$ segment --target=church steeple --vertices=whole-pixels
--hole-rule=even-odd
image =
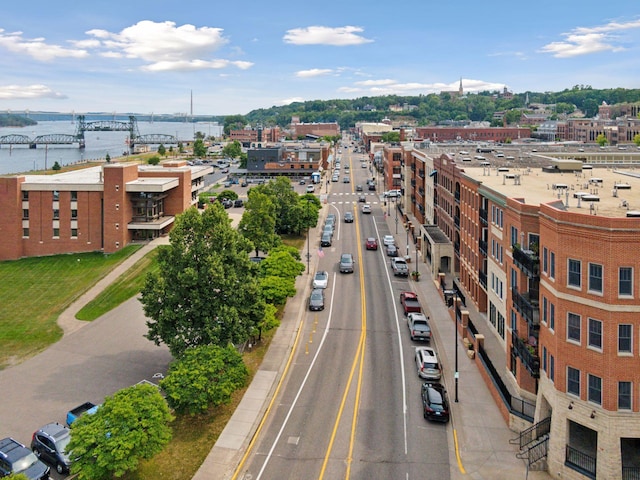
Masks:
[[[462,78],[460,77],[459,91],[459,95],[462,97],[464,95],[462,83]]]

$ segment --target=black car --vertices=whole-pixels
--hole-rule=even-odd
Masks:
[[[387,256],[392,257],[397,257],[398,255],[398,250],[396,246],[394,245],[388,245],[387,244],[386,249]]]
[[[373,183],[369,183],[368,188],[369,191],[374,191],[376,190],[376,186],[375,183],[371,182]]]
[[[40,460],[32,451],[22,444],[11,438],[5,438],[0,441],[0,478],[14,474],[22,473],[31,480],[48,480],[49,476],[50,468]]]
[[[347,223],[353,223],[354,221],[354,216],[352,212],[345,212],[344,217],[344,222]]]
[[[310,296],[309,301],[309,310],[314,311],[320,311],[324,309],[324,293],[323,289],[313,289]]]
[[[361,185],[357,185],[356,187],[356,191],[359,192],[363,191],[363,186]]]
[[[236,199],[233,204],[234,207],[243,207],[244,205],[244,201],[241,199]]]
[[[447,422],[449,421],[450,411],[448,401],[446,395],[446,391],[442,385],[438,383],[425,382],[422,386],[421,393],[423,408],[423,414],[424,418],[434,421]]]
[[[55,467],[57,472],[61,474],[69,472],[71,462],[66,452],[66,448],[70,440],[70,429],[58,423],[49,423],[41,428],[33,434],[31,448],[36,455],[45,462]]]

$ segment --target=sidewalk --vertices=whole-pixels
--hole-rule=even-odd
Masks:
[[[460,337],[456,335],[455,324],[447,306],[440,296],[439,287],[429,274],[430,266],[421,262],[417,267],[422,274],[419,282],[409,281],[412,289],[417,293],[430,319],[435,346],[443,364],[444,372],[444,383],[448,391],[452,414],[451,426],[454,434],[450,438],[450,455],[451,479],[455,480],[467,477],[490,480],[515,479],[545,480],[553,478],[545,471],[529,471],[527,476],[526,463],[516,457],[517,447],[509,443],[510,439],[517,437],[517,433],[509,429],[479,371],[475,361],[468,358]],[[415,269],[415,249],[411,237],[408,251],[404,231],[394,235],[400,252],[410,251],[412,257],[411,270]],[[454,402],[455,383],[454,379],[456,348],[456,336],[458,341],[458,403]],[[394,215],[386,215],[386,223],[390,233],[394,234],[396,228]],[[490,332],[486,334],[487,343],[497,350],[502,348]],[[460,461],[456,458],[455,439],[457,439]],[[487,320],[473,318],[476,325]]]

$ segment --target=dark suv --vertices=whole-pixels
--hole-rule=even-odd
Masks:
[[[422,385],[421,394],[423,406],[423,417],[433,421],[448,422],[450,413],[445,389],[440,383],[431,383],[427,382]]]
[[[66,452],[66,448],[70,440],[70,430],[66,427],[57,423],[49,423],[41,428],[33,434],[31,445],[31,449],[40,459],[55,467],[57,472],[61,474],[69,472],[71,462]]]
[[[11,438],[5,438],[0,441],[0,477],[4,477],[13,474],[21,473],[27,476],[31,480],[48,480],[49,476],[50,468],[38,459],[34,453],[22,444]]]

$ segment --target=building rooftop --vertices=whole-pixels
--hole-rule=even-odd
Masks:
[[[558,202],[562,202],[567,211],[585,214],[592,214],[614,218],[621,218],[629,216],[640,216],[640,169],[622,167],[618,169],[602,167],[598,168],[584,165],[581,171],[571,172],[548,172],[541,168],[521,167],[496,167],[492,166],[470,167],[458,163],[466,175],[508,198],[518,198],[528,205],[536,205]]]

